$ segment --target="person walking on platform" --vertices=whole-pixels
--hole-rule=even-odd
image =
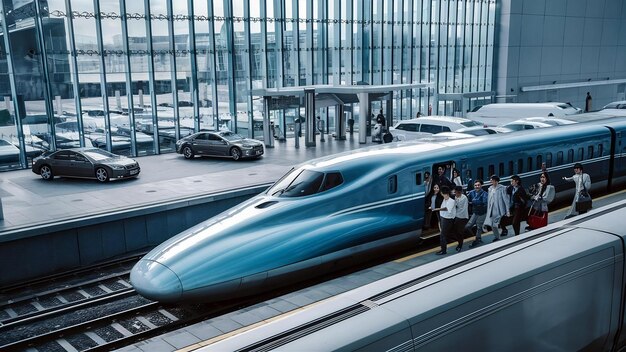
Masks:
[[[461,179],[459,170],[455,168],[453,168],[452,173],[452,182],[453,182],[455,186],[462,186],[463,184],[462,180]]]
[[[482,189],[483,185],[483,181],[479,179],[474,182],[474,189],[467,194],[468,202],[472,208],[472,214],[464,229],[465,232],[471,232],[473,226],[476,226],[475,240],[470,244],[470,248],[472,248],[482,244],[482,240],[481,236],[483,231],[483,226],[486,217],[488,200],[488,193]]]
[[[507,200],[506,202],[506,189],[503,185],[499,184],[500,178],[496,175],[492,175],[490,179],[491,181],[491,185],[488,190],[488,198],[486,218],[484,224],[485,227],[491,227],[494,235],[493,242],[500,240],[500,234],[498,229],[501,220],[503,216],[510,216]]]
[[[576,204],[578,201],[582,192],[588,193],[590,189],[591,185],[591,180],[589,175],[583,172],[583,165],[580,163],[576,163],[574,166],[574,172],[575,174],[571,177],[563,177],[563,180],[568,181],[572,181],[576,183],[575,192],[573,201],[571,207],[565,217],[566,218],[573,216],[576,209]],[[582,214],[587,212],[587,210],[579,210],[578,213]]]
[[[535,192],[532,197],[533,203],[531,208],[531,212],[533,212],[533,215],[544,217],[544,215],[546,224],[548,220],[548,204],[552,202],[555,197],[555,188],[550,183],[550,179],[548,173],[544,171],[540,176],[540,181],[535,187]],[[530,220],[528,225],[525,230],[530,230],[535,229],[530,226]]]
[[[440,235],[440,244],[441,250],[435,254],[437,255],[442,255],[447,254],[447,244],[448,240],[454,233],[454,220],[456,216],[456,205],[454,200],[450,196],[450,189],[445,186],[441,188],[441,193],[443,196],[443,200],[440,208],[434,208],[432,212],[438,211],[440,216],[440,226],[441,230]]]
[[[504,219],[501,224],[504,236],[507,231],[506,226],[512,224],[515,235],[516,236],[520,234],[521,221],[523,220],[526,210],[526,205],[528,201],[528,196],[522,185],[521,178],[517,175],[513,175],[511,178],[511,184],[506,190],[509,202],[509,206],[511,217]]]
[[[439,218],[437,213],[434,213],[434,209],[441,207],[443,201],[443,197],[440,192],[440,188],[438,184],[433,184],[432,188],[428,194],[425,200],[425,209],[426,209],[424,221],[424,230],[435,229],[439,229]]]
[[[462,250],[464,239],[465,227],[468,222],[469,217],[468,208],[468,199],[463,193],[463,187],[458,185],[454,187],[455,195],[455,199],[456,215],[454,221],[454,232],[456,236],[458,244],[455,251],[459,252]]]

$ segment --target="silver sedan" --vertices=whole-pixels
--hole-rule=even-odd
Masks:
[[[177,141],[176,146],[177,153],[182,154],[187,159],[193,159],[196,155],[203,156],[231,157],[234,161],[244,158],[258,158],[264,154],[263,143],[257,140],[245,138],[239,135],[229,131],[222,131],[218,132],[199,132],[183,138]]]

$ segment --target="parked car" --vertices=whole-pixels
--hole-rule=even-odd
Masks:
[[[503,127],[491,127],[475,126],[473,127],[463,128],[455,131],[455,132],[474,135],[475,136],[479,136],[491,134],[508,133],[513,131]]]
[[[496,103],[484,105],[476,108],[467,114],[468,118],[474,119],[486,123],[490,125],[494,125],[512,122],[517,119],[536,116],[550,116],[560,117],[582,113],[581,109],[574,107],[568,103],[546,102],[548,103]]]
[[[430,116],[400,121],[388,130],[397,140],[406,140],[427,137],[433,134],[444,132],[452,132],[462,128],[477,126],[483,126],[479,122],[463,118],[444,116]]]
[[[540,122],[548,124],[553,126],[557,126],[568,125],[577,123],[577,122],[565,119],[559,118],[547,117],[549,118],[541,117],[529,117],[521,120],[527,121]]]
[[[239,135],[229,131],[221,131],[217,132],[199,132],[183,138],[176,142],[176,151],[187,159],[192,159],[195,155],[204,156],[230,157],[235,160],[243,158],[258,158],[264,154],[264,150],[263,143],[257,140],[245,138]]]
[[[513,131],[519,131],[540,128],[546,128],[554,126],[543,122],[529,121],[524,119],[520,119],[506,124],[501,127],[509,129]]]
[[[20,150],[14,145],[4,139],[0,139],[0,164],[18,164],[20,156]]]
[[[626,101],[618,101],[607,104],[601,109],[603,110],[616,110],[614,109],[621,110],[626,110]]]
[[[118,155],[96,148],[75,148],[69,149],[59,150],[55,152],[47,152],[33,160],[32,171],[40,176],[45,180],[53,180],[54,176],[89,178],[94,178],[101,182],[107,182],[111,179],[116,179],[137,177],[140,172],[139,163],[133,159]]]

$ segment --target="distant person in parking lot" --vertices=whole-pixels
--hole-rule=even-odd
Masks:
[[[381,108],[379,112],[379,113],[376,117],[376,123],[381,125],[381,131],[385,131],[386,120],[383,114],[383,110]]]
[[[418,111],[416,115],[416,118],[420,118],[422,116],[420,111]]]
[[[592,98],[589,91],[587,94],[585,104],[585,112],[590,112],[592,109]]]

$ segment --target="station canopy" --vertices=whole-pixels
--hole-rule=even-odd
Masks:
[[[305,95],[305,91],[315,90],[315,108],[323,108],[331,106],[351,104],[359,102],[359,94],[364,93],[369,93],[369,101],[382,100],[391,100],[393,92],[408,90],[434,88],[434,83],[416,83],[414,84],[380,85],[321,85],[290,87],[272,88],[263,88],[251,90],[251,96],[268,97],[271,110],[280,109],[296,108],[301,106],[301,100]]]

